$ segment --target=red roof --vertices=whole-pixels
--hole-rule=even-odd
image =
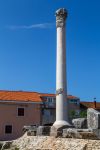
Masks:
[[[66,96],[69,98],[67,99],[80,99],[78,97],[70,95]]]
[[[55,97],[56,95],[55,94],[45,93],[40,93],[40,96],[43,97]]]
[[[87,108],[95,108],[95,103],[93,102],[80,102],[81,105]],[[100,109],[100,102],[96,102],[96,109]]]
[[[0,100],[3,101],[18,101],[22,102],[20,101],[24,102],[22,101],[27,102],[27,101],[36,102],[42,102],[42,100],[43,102],[42,97],[53,97],[57,96],[54,94],[50,94],[42,93],[34,92],[20,91],[11,91],[1,90],[0,93]],[[77,97],[70,95],[69,94],[68,99],[76,99]]]
[[[40,99],[39,93],[35,92],[31,92],[19,91],[0,91],[0,100],[9,101],[23,101],[28,102],[26,101],[37,102],[42,102],[41,97]]]

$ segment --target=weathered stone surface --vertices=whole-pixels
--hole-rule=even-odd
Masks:
[[[50,136],[58,137],[62,136],[62,131],[64,131],[60,128],[56,128],[53,126],[51,127]]]
[[[86,129],[87,127],[87,118],[76,118],[78,119],[73,119],[72,122],[76,129]]]
[[[56,25],[57,27],[61,27],[65,26],[65,24],[66,18],[68,14],[66,9],[62,8],[61,8],[57,10],[56,13]]]
[[[32,126],[25,126],[23,127],[23,131],[24,133],[27,132],[27,135],[30,136],[36,136],[37,128],[37,127],[33,125],[34,126],[30,125]]]
[[[28,136],[36,136],[36,132],[38,131],[35,130],[28,130],[27,133]]]
[[[12,145],[12,141],[6,141],[8,142],[4,142],[2,146],[1,150],[8,149],[10,149]]]
[[[85,139],[90,139],[95,140],[99,138],[95,135],[97,134],[94,134],[91,130],[85,129],[81,130],[83,129],[68,128],[70,129],[63,129],[63,137],[66,138],[72,138]]]
[[[63,129],[63,137],[66,138],[73,138],[77,137],[77,130],[75,129],[68,128],[70,129]]]
[[[19,148],[19,150],[48,150],[46,149],[51,150],[100,150],[100,140],[90,140],[80,139],[64,138],[57,138],[49,136],[27,136],[26,132],[25,135],[24,135],[20,138],[16,140],[14,140],[12,146],[9,150],[15,150],[14,146]]]
[[[24,133],[30,130],[35,131],[37,131],[37,126],[31,125],[29,126],[25,126],[23,127],[23,131]]]
[[[3,142],[0,142],[0,150],[1,150],[2,146],[3,146]]]
[[[94,134],[98,137],[99,140],[100,138],[100,129],[94,129],[92,130]]]
[[[65,126],[59,127],[60,126],[56,127],[58,126],[54,127],[56,126],[52,126],[50,132],[50,136],[58,137],[62,137],[63,131],[63,129],[70,127],[69,126]]]
[[[43,136],[41,135],[49,136],[50,134],[50,130],[51,126],[39,126],[37,129],[37,136]]]
[[[100,112],[91,108],[90,107],[87,111],[87,120],[88,128],[91,129],[100,129]]]

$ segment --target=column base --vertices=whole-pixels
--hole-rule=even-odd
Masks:
[[[62,137],[63,131],[63,129],[67,128],[71,128],[73,126],[71,125],[66,121],[62,120],[63,121],[55,121],[52,127],[51,128],[50,132],[50,136],[58,137]]]
[[[62,120],[60,121],[55,121],[53,125],[55,128],[59,128],[63,126],[66,126],[66,128],[69,127],[71,127],[71,124],[69,122]]]

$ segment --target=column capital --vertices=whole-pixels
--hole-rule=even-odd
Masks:
[[[68,17],[68,13],[66,9],[62,8],[61,8],[57,10],[56,13],[56,27],[61,27],[65,26],[67,15]]]

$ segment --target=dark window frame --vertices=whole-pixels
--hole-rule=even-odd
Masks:
[[[17,114],[18,117],[23,117],[25,114],[25,108],[23,107],[18,107]]]
[[[12,134],[12,125],[5,125],[5,134]]]

